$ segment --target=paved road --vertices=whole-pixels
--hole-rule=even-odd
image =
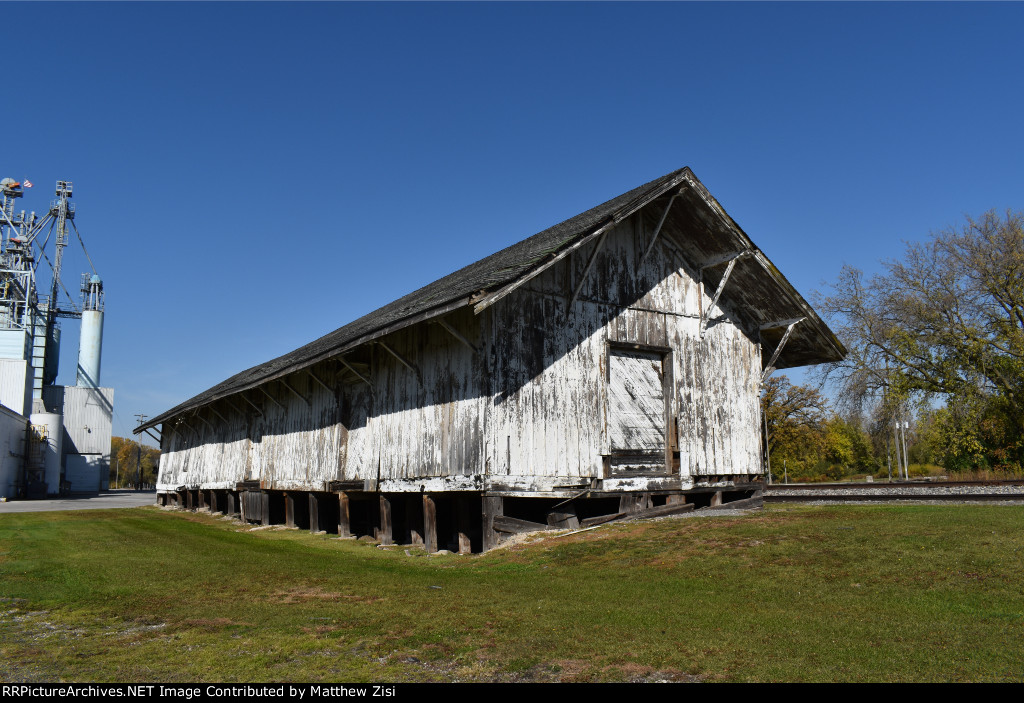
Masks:
[[[156,504],[155,491],[112,490],[91,496],[68,497],[40,500],[9,500],[5,502],[0,502],[0,513],[77,510],[92,509],[129,508]]]

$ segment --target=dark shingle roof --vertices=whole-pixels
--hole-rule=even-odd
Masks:
[[[139,426],[135,432],[160,424],[182,413],[223,397],[239,392],[313,364],[351,348],[382,334],[470,303],[470,298],[479,292],[495,290],[514,281],[610,221],[621,219],[684,180],[686,176],[694,178],[689,168],[683,168],[640,186],[461,269],[400,298],[298,349],[237,374]]]

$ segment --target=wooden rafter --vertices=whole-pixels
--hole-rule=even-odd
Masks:
[[[591,254],[585,267],[573,291],[566,309],[567,316],[583,287],[587,279],[588,275],[596,260],[597,256],[601,250],[609,232],[609,229],[605,229],[598,240],[594,250]]]
[[[665,208],[648,246],[639,260],[638,266],[642,264],[653,249],[657,241],[670,209],[675,199],[683,193],[685,186],[674,193]]]

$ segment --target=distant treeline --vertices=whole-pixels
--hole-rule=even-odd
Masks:
[[[160,451],[126,438],[118,437],[112,437],[111,443],[110,488],[126,488],[138,485],[155,485],[159,465]]]

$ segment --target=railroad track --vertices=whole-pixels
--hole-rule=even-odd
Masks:
[[[800,502],[876,502],[899,501],[934,502],[1024,502],[1024,481],[964,481],[845,483],[837,484],[803,484],[773,485],[765,488],[763,500],[767,503]]]

